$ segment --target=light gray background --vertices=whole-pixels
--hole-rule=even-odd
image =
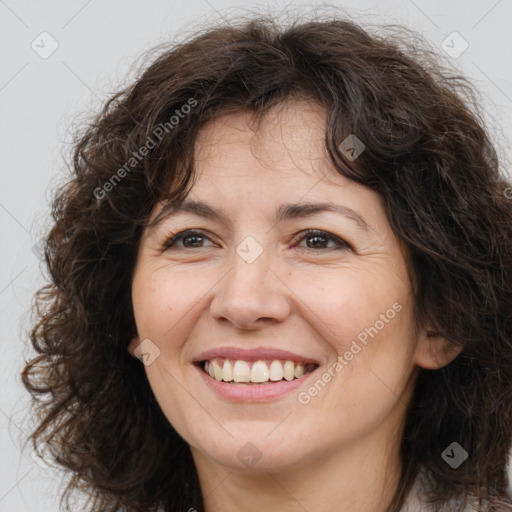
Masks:
[[[49,214],[47,198],[49,190],[62,179],[64,164],[63,158],[69,150],[70,132],[85,110],[98,108],[123,81],[131,65],[141,53],[158,43],[182,36],[197,23],[241,12],[240,8],[269,11],[267,2],[244,2],[224,0],[151,1],[133,0],[66,0],[42,1],[0,0],[0,41],[1,55],[0,78],[0,165],[1,179],[0,198],[1,254],[0,277],[0,341],[2,350],[0,384],[0,511],[33,512],[41,511],[58,512],[58,497],[63,489],[62,476],[53,465],[45,470],[31,458],[30,450],[21,451],[21,445],[30,429],[27,394],[21,384],[19,374],[29,353],[26,348],[29,319],[28,311],[34,291],[44,282],[41,267],[35,247]],[[443,0],[397,0],[382,2],[366,0],[340,0],[332,3],[366,22],[404,24],[420,32],[444,54],[441,42],[455,30],[469,43],[468,49],[457,58],[448,57],[472,80],[480,92],[488,121],[505,157],[512,153],[512,30],[512,0],[447,1]],[[59,45],[55,53],[45,59],[30,47],[33,41],[42,46],[39,35],[46,30]],[[272,3],[274,11],[324,5],[319,2],[304,4],[280,0]],[[46,51],[50,48],[48,38],[45,44]]]

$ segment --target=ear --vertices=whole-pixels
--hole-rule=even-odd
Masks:
[[[419,366],[426,369],[439,369],[451,363],[459,354],[462,350],[463,346],[455,346],[446,339],[442,334],[426,329],[422,329],[418,337],[418,342],[415,354],[415,363]]]
[[[140,339],[139,336],[136,336],[132,338],[127,348],[132,357],[137,358],[137,357],[134,353],[134,351],[140,343]]]

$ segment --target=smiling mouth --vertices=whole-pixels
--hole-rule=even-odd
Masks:
[[[253,385],[267,385],[279,382],[296,380],[316,369],[319,365],[309,363],[297,362],[290,360],[266,360],[250,361],[238,360],[217,357],[210,360],[202,361],[198,362],[199,367],[212,378],[220,382],[232,384]]]

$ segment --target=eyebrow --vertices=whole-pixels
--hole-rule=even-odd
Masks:
[[[304,218],[325,212],[332,212],[340,214],[353,221],[361,228],[365,230],[373,230],[360,214],[351,208],[330,202],[314,203],[285,203],[280,206],[276,212],[276,218],[277,222],[281,222],[285,220],[292,219]],[[222,210],[213,207],[206,202],[200,201],[185,200],[178,204],[170,201],[165,202],[160,211],[155,218],[148,226],[152,228],[164,220],[183,212],[190,213],[196,216],[208,219],[215,220],[227,225],[229,222],[228,218]]]

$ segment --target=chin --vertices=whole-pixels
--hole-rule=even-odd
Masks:
[[[262,444],[247,441],[240,443],[234,443],[234,445],[227,446],[218,451],[212,452],[210,448],[206,455],[217,463],[233,471],[262,472],[281,470],[291,466],[297,467],[297,463],[301,457],[292,446],[279,449],[272,443]]]

